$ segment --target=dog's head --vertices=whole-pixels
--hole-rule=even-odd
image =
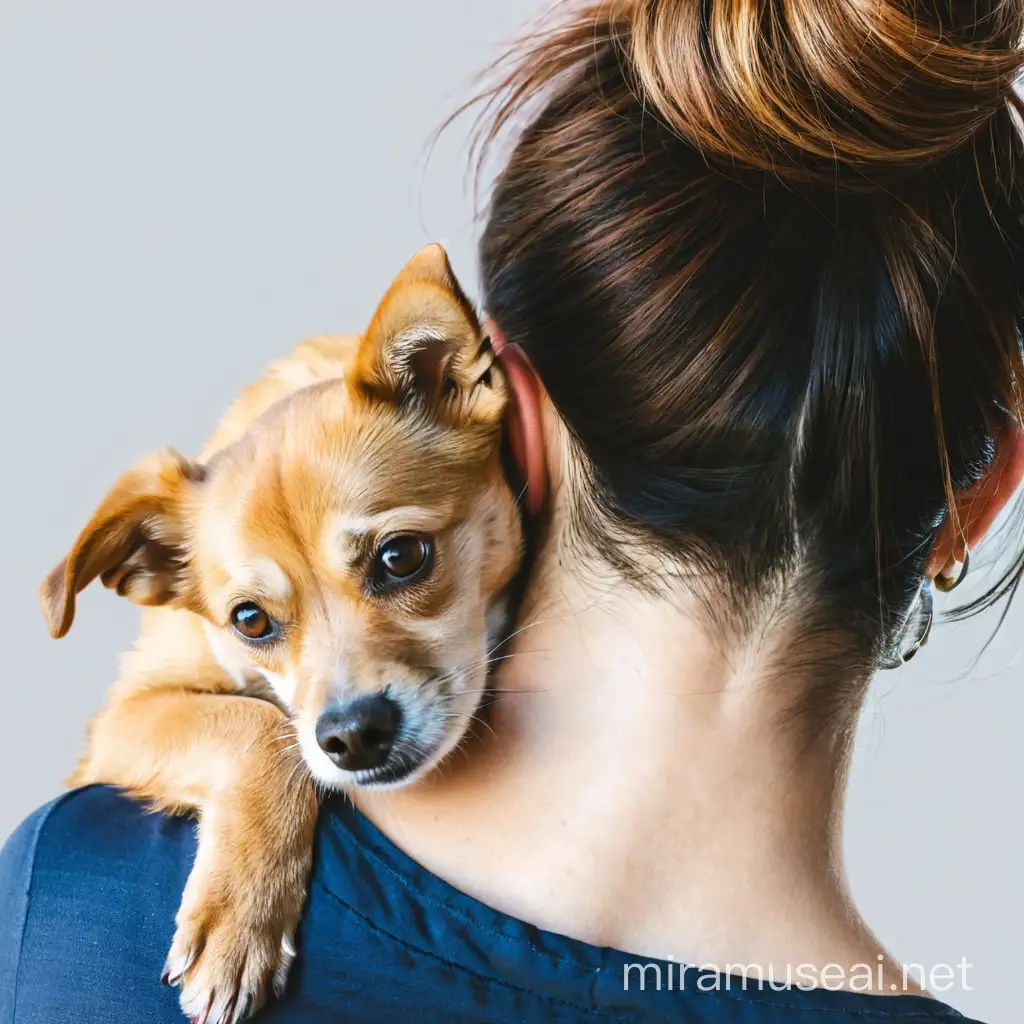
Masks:
[[[305,387],[272,407],[238,441],[200,465],[170,451],[150,456],[120,478],[82,532],[68,556],[42,584],[42,600],[52,633],[60,637],[71,627],[76,594],[96,577],[137,603],[185,608],[204,617],[209,642],[220,664],[240,685],[268,683],[280,704],[291,710],[305,759],[317,779],[330,786],[394,784],[421,775],[459,742],[479,705],[506,592],[520,559],[522,542],[518,511],[500,462],[500,431],[508,392],[472,309],[458,288],[442,249],[433,245],[419,254],[393,282],[343,377]]]

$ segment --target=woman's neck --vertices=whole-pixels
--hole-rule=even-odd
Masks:
[[[581,584],[561,572],[539,573],[522,612],[519,631],[495,673],[495,694],[485,722],[465,748],[424,781],[405,790],[361,793],[357,802],[382,830],[429,869],[479,900],[543,928],[638,954],[700,964],[754,963],[784,979],[787,965],[877,962],[882,951],[846,896],[840,857],[841,809],[851,730],[813,735],[806,723],[786,716],[808,680],[786,679],[767,640],[746,650],[726,650],[702,623],[696,604],[648,600],[622,585]]]

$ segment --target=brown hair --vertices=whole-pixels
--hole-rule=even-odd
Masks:
[[[588,479],[576,526],[624,572],[640,579],[630,537],[655,545],[693,567],[710,604],[727,606],[747,624],[761,594],[799,594],[800,630],[844,665],[869,671],[896,641],[922,579],[926,557],[953,494],[980,479],[992,461],[996,433],[1021,414],[1024,200],[1014,79],[1021,64],[1024,0],[616,0],[589,7],[560,6],[557,21],[509,53],[481,120],[483,152],[518,119],[527,119],[493,188],[480,248],[486,307],[510,339],[525,348],[579,448]],[[1022,562],[979,603],[987,604],[1017,586]]]

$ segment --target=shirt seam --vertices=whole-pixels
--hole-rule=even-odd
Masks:
[[[358,847],[361,853],[369,858],[386,871],[419,900],[427,903],[441,910],[454,920],[507,942],[527,948],[557,965],[562,966],[583,967],[578,961],[562,957],[542,949],[527,939],[499,931],[472,918],[442,901],[414,888],[410,880],[390,864],[374,850],[366,844],[359,842]],[[591,973],[597,975],[599,968],[589,968]]]
[[[724,994],[733,1000],[748,1005],[758,1005],[795,1012],[836,1013],[865,1018],[873,1017],[888,1021],[913,1020],[953,1022],[966,1019],[954,1008],[937,1002],[934,1012],[922,1010],[902,1011],[891,1011],[880,1008],[853,1009],[776,1003],[758,996],[735,992],[728,988],[717,988],[713,990]],[[560,957],[541,949],[526,939],[504,933],[471,918],[442,901],[413,888],[411,881],[389,863],[372,847],[362,842],[357,842],[358,850],[400,882],[405,889],[414,894],[417,900],[425,902],[441,910],[456,921],[493,936],[529,949],[553,963],[562,966],[583,967],[576,961]],[[378,927],[372,920],[351,906],[322,883],[318,882],[322,889],[374,928]],[[475,976],[475,971],[438,956],[442,962]],[[406,946],[406,941],[396,936],[389,937]],[[594,976],[600,973],[600,968],[594,968],[589,971]],[[498,984],[509,984],[498,979],[492,979]],[[575,1009],[583,1007],[565,1003]],[[696,969],[698,965],[684,965]],[[410,944],[409,949],[418,949]],[[891,998],[880,996],[872,998]]]
[[[480,981],[508,989],[538,1000],[583,1013],[594,1018],[601,1012],[595,1008],[556,998],[474,970],[429,950],[424,949],[388,931],[327,887],[318,880],[316,885],[326,894],[367,925],[372,931],[410,951],[437,961],[444,964],[451,969],[473,977]],[[627,1022],[628,1018],[616,1015],[612,1020],[616,1021]]]
[[[609,1012],[556,998],[480,972],[411,943],[381,927],[367,915],[350,904],[318,879],[316,885],[326,894],[371,928],[376,933],[410,951],[435,960],[458,972],[464,973],[481,981],[521,993],[535,999],[584,1013],[592,1017],[599,1017]],[[711,990],[751,1007],[756,1006],[784,1010],[793,1014],[824,1013],[868,1020],[872,1018],[888,1021],[922,1020],[935,1022],[963,1020],[962,1015],[952,1007],[937,1004],[934,1012],[920,1010],[891,1012],[880,1008],[853,1009],[840,1007],[804,1006],[776,1002],[760,998],[744,998],[744,994],[727,989],[716,988]],[[616,1015],[602,1019],[627,1023],[635,1018]]]

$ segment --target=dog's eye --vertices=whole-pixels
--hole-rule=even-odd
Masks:
[[[245,602],[235,607],[231,613],[231,622],[234,629],[244,638],[250,640],[267,640],[276,635],[278,628],[276,623],[260,606],[253,602]]]
[[[415,579],[421,578],[429,568],[432,555],[432,547],[429,540],[420,536],[410,534],[392,537],[379,547],[375,557],[374,580],[375,585],[385,588],[411,582]]]

